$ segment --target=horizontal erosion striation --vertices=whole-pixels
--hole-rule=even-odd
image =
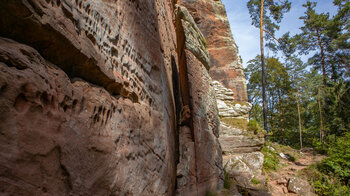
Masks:
[[[134,102],[138,102],[139,100],[138,95],[130,90],[123,84],[122,80],[118,81],[111,76],[103,72],[98,64],[98,60],[94,57],[90,57],[82,53],[81,50],[74,46],[70,40],[48,24],[43,23],[34,15],[43,15],[42,11],[38,9],[34,2],[30,1],[5,1],[0,1],[0,36],[9,38],[28,45],[36,49],[44,58],[58,66],[71,78],[80,78],[95,85],[100,86],[107,90],[112,96],[121,96],[125,98],[128,98]],[[66,15],[71,14],[64,8],[62,8]]]

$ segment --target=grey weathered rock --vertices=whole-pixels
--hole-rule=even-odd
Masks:
[[[225,157],[225,161],[227,161],[225,166],[229,173],[234,177],[238,176],[242,173],[248,174],[248,179],[246,180],[250,180],[252,179],[256,176],[260,176],[262,171],[262,166],[264,159],[264,155],[260,152],[255,152],[251,153],[245,153],[232,156],[227,156]]]
[[[211,84],[211,79],[208,72],[209,66],[208,52],[205,46],[205,40],[186,8],[180,6],[176,6],[177,10],[176,22],[177,36],[178,42],[179,64],[180,80],[183,84],[181,87],[183,108],[188,108],[188,120],[180,123],[180,138],[183,137],[182,131],[186,131],[186,139],[184,143],[180,141],[180,153],[177,177],[177,195],[203,195],[209,190],[213,190],[223,187],[223,181],[222,153],[219,141],[219,120],[217,110],[217,105],[215,95],[215,91]]]
[[[242,117],[242,116],[246,117],[251,109],[252,105],[250,103],[246,102],[235,102],[233,96],[234,94],[232,90],[224,87],[221,83],[217,81],[213,81],[212,83],[215,89],[216,93],[217,101],[219,112],[219,116],[222,117]]]
[[[248,152],[253,152],[259,150],[265,142],[263,137],[259,137],[254,135],[250,136],[242,135],[233,135],[231,136],[226,136],[220,137],[220,142],[222,146],[224,153],[227,154],[239,153]]]
[[[177,11],[176,12],[176,16],[177,20],[181,20],[182,22],[182,26],[184,31],[185,39],[185,47],[195,55],[203,64],[207,69],[208,71],[210,68],[210,64],[209,53],[206,47],[206,40],[202,33],[197,26],[191,15],[185,7],[177,5],[175,5]],[[179,22],[181,21],[176,21]]]
[[[295,193],[301,196],[313,196],[316,194],[314,194],[312,189],[310,185],[307,181],[300,178],[293,177],[288,180],[288,191],[291,192]]]

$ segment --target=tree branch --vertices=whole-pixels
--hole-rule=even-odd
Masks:
[[[280,39],[277,39],[273,34],[268,31],[264,29],[262,30],[271,36],[271,37],[279,43],[281,43]]]

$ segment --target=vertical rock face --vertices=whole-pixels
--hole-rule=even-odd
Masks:
[[[264,158],[260,150],[264,142],[263,131],[258,127],[252,124],[248,124],[249,118],[249,112],[251,108],[251,104],[247,102],[247,95],[246,82],[240,58],[238,54],[238,49],[232,36],[225,8],[220,0],[178,0],[178,2],[189,10],[193,17],[196,23],[206,39],[206,44],[209,52],[211,67],[210,74],[213,79],[212,84],[216,92],[217,104],[219,112],[220,122],[220,135],[219,139],[222,146],[223,156],[223,163],[227,172],[230,176],[235,181],[237,186],[247,188],[251,191],[250,194],[262,195],[265,190],[264,183],[264,178],[261,174],[262,166]],[[258,186],[252,183],[253,178],[262,182]]]
[[[207,189],[221,188],[223,178],[221,149],[218,139],[219,121],[216,106],[215,93],[208,70],[211,61],[205,46],[205,40],[199,29],[188,14],[175,18],[174,3],[169,0],[148,0],[118,1],[96,0],[0,0],[0,194],[13,195],[175,195],[204,195]]]
[[[223,84],[225,88],[231,89],[234,93],[233,97],[237,101],[248,101],[247,94],[246,82],[240,57],[238,53],[238,49],[231,32],[229,22],[227,18],[225,7],[220,0],[178,0],[178,2],[189,10],[199,28],[202,32],[207,42],[207,46],[210,56],[210,60],[212,68],[210,70],[210,75],[213,79],[218,81]]]
[[[204,195],[206,191],[222,187],[223,179],[222,154],[219,142],[219,121],[215,93],[208,71],[211,63],[204,36],[186,9],[178,7],[175,15],[175,3],[170,0],[142,0],[124,1],[88,0],[0,0],[0,195],[197,195]]]
[[[129,1],[85,0],[40,0],[22,1],[0,0],[0,11],[0,43],[0,83],[1,89],[0,110],[0,191],[12,195],[168,195],[174,194],[176,176],[175,151],[175,112],[171,84],[171,57],[176,55],[175,46],[176,42],[171,3],[165,0]]]
[[[179,124],[180,136],[184,139],[180,139],[180,152],[179,163],[177,169],[177,195],[205,195],[207,190],[214,190],[222,187],[223,183],[222,154],[220,145],[218,140],[219,134],[219,122],[214,89],[211,85],[211,79],[208,72],[209,66],[209,55],[205,45],[205,39],[187,9],[181,6],[177,6],[176,17],[176,28],[177,32],[179,61],[180,81],[189,85],[187,87],[181,86],[182,97],[183,117]]]

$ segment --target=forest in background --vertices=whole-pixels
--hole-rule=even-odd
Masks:
[[[305,147],[312,147],[320,153],[326,154],[327,158],[317,165],[317,170],[311,180],[318,194],[323,195],[329,195],[350,194],[350,64],[350,2],[346,0],[333,0],[334,4],[337,8],[337,13],[333,16],[328,13],[316,13],[317,2],[305,1],[304,7],[305,11],[303,16],[299,18],[303,23],[300,34],[292,35],[288,32],[279,37],[275,37],[275,32],[279,30],[279,25],[283,20],[283,14],[289,11],[292,5],[289,1],[257,0],[250,0],[247,4],[252,20],[252,25],[260,29],[261,43],[261,54],[249,61],[245,71],[248,84],[249,102],[254,104],[250,114],[250,119],[256,122],[267,131],[267,139],[284,145],[288,145],[298,149]],[[273,55],[267,56],[263,54],[267,48]],[[301,58],[304,54],[309,57],[305,63]]]

